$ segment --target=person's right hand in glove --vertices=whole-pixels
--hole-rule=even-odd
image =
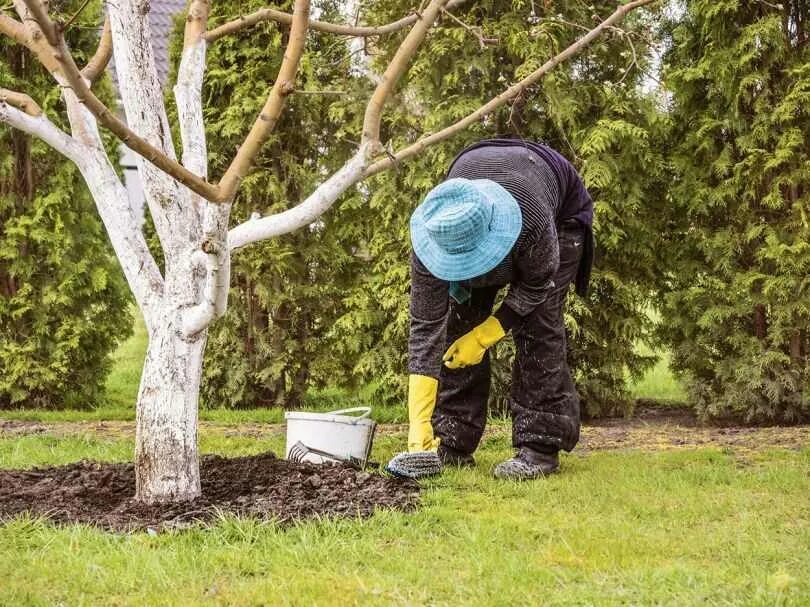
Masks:
[[[409,376],[408,401],[409,424],[408,447],[409,452],[436,451],[440,440],[434,437],[431,421],[432,414],[436,404],[438,392],[438,379],[426,376],[414,374]]]

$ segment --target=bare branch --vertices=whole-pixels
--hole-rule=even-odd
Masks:
[[[334,24],[316,20],[310,20],[309,25],[310,29],[327,33],[360,37],[368,37],[386,35],[406,28],[416,22],[419,18],[418,14],[414,13],[396,21],[380,26],[365,26]],[[292,25],[293,15],[268,7],[225,23],[207,32],[204,37],[209,43],[231,34],[265,21],[273,21],[285,25]],[[467,2],[467,0],[451,0],[446,6],[449,10]]]
[[[112,56],[112,38],[109,15],[105,19],[98,47],[96,51],[85,67],[81,70],[81,74],[84,78],[92,83],[99,77],[106,68]]]
[[[37,137],[49,145],[58,152],[77,164],[81,163],[82,156],[81,152],[82,148],[73,138],[53,124],[44,114],[33,115],[0,98],[0,121],[28,134]]]
[[[383,106],[392,93],[401,76],[406,72],[413,57],[424,40],[429,30],[446,4],[448,0],[433,0],[421,14],[419,19],[400,45],[382,76],[367,106],[364,118],[363,129],[363,140],[371,142],[373,146],[379,146],[380,124]]]
[[[29,49],[43,66],[52,73],[59,71],[59,65],[54,56],[53,49],[48,42],[26,6],[21,0],[14,0],[14,7],[23,23],[18,23],[12,19],[0,15],[0,32],[6,33],[12,37],[19,43]]]
[[[0,32],[23,46],[28,46],[28,37],[23,24],[6,15],[0,14]]]
[[[616,84],[621,84],[625,80],[630,73],[632,68],[640,69],[636,49],[631,36],[623,28],[613,27],[611,29],[617,32],[626,40],[631,51],[632,57],[631,62],[627,65],[621,78]]]
[[[294,91],[296,74],[304,48],[309,19],[310,0],[296,0],[294,5],[293,20],[288,43],[278,75],[265,104],[244,142],[221,179],[219,186],[219,194],[223,200],[229,200],[236,191],[243,177],[247,174],[260,150],[272,132],[281,114],[286,97]]]
[[[42,33],[49,44],[55,49],[59,47],[59,30],[54,22],[48,17],[47,12],[42,2],[35,0],[21,0],[30,13],[34,21]]]
[[[84,145],[57,127],[43,114],[35,116],[21,110],[0,98],[0,121],[30,135],[37,137],[74,163],[82,173],[95,201],[125,275],[148,323],[153,325],[155,320],[153,312],[154,305],[163,288],[163,280],[151,254],[141,231],[135,227],[137,225],[125,190],[108,159],[96,131],[96,140],[93,146]]]
[[[197,43],[200,39],[205,37],[208,16],[210,11],[210,4],[209,0],[190,0],[189,7],[186,18],[186,23],[184,31],[184,49]]]
[[[78,98],[104,126],[114,133],[122,142],[158,168],[170,175],[189,188],[210,200],[218,200],[218,188],[196,175],[134,132],[95,96],[80,72],[62,36],[55,24],[51,21],[39,0],[21,0],[29,10],[46,39],[54,50],[51,55],[58,63],[62,77],[73,90]]]
[[[459,121],[435,133],[422,138],[389,157],[378,160],[366,169],[364,176],[370,176],[389,168],[398,162],[415,155],[430,146],[453,136],[515,98],[525,89],[534,84],[560,63],[576,55],[591,43],[597,37],[616,23],[621,21],[628,13],[642,6],[649,4],[657,0],[634,0],[619,7],[606,19],[564,50],[550,59],[534,72]]]
[[[33,117],[39,117],[43,113],[40,107],[31,97],[26,94],[9,90],[0,87],[0,103],[5,103],[20,110]]]
[[[77,11],[61,26],[62,33],[66,32],[88,5],[91,0],[84,0],[84,1]]]
[[[363,144],[354,156],[339,170],[324,182],[302,202],[295,207],[276,214],[261,218],[253,218],[229,230],[227,241],[229,247],[232,251],[251,243],[291,232],[312,223],[332,206],[339,196],[362,179],[364,170],[368,163],[370,148],[370,144]]]
[[[183,51],[174,92],[178,114],[183,152],[182,159],[183,165],[201,177],[207,180],[207,150],[202,105],[202,84],[205,71],[206,43],[203,37],[210,8],[209,0],[191,0],[186,20]]]
[[[43,65],[47,69],[50,71],[57,69],[58,65],[53,57],[52,49],[41,34],[38,27],[33,23],[23,24],[10,17],[0,14],[0,32],[31,51]],[[20,12],[27,11],[24,5],[19,5]]]

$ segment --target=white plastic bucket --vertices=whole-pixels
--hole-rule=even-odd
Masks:
[[[357,407],[325,413],[299,412],[285,412],[287,429],[285,457],[289,457],[290,450],[299,441],[308,447],[329,453],[341,458],[353,457],[366,462],[370,454],[376,423],[369,418],[371,411],[371,407]],[[333,460],[310,452],[302,460],[318,464]]]

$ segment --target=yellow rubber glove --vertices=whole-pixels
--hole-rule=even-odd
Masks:
[[[474,365],[480,363],[487,349],[504,337],[505,333],[502,326],[496,317],[490,316],[482,323],[469,332],[458,339],[450,346],[444,355],[443,360],[446,366],[451,369],[456,369]]]
[[[409,377],[408,400],[409,424],[408,447],[409,452],[434,451],[438,448],[439,439],[434,438],[431,417],[436,403],[438,392],[438,379],[412,373]]]

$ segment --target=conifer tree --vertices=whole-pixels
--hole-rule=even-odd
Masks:
[[[578,388],[591,414],[628,409],[631,404],[626,388],[628,373],[641,374],[653,359],[638,354],[634,344],[647,337],[651,327],[645,310],[655,277],[653,263],[656,238],[648,221],[661,203],[663,160],[656,143],[660,117],[654,105],[639,89],[647,71],[648,17],[637,16],[568,65],[561,66],[515,102],[457,138],[429,149],[419,158],[371,181],[367,194],[342,203],[336,212],[348,217],[339,223],[353,226],[353,239],[362,225],[363,250],[370,260],[345,298],[346,311],[333,330],[345,358],[354,362],[354,376],[379,386],[380,400],[402,403],[407,351],[409,250],[408,216],[428,191],[440,181],[454,156],[466,145],[478,139],[502,135],[548,142],[578,166],[596,202],[597,262],[588,299],[570,296],[566,320],[571,333],[570,352]],[[437,29],[428,41],[430,52],[410,70],[399,100],[400,112],[392,112],[386,128],[407,138],[450,122],[496,92],[512,75],[529,71],[569,43],[598,16],[611,12],[611,2],[518,2],[486,0],[455,13],[469,29]],[[502,410],[508,390],[512,351],[508,339],[498,346],[494,368],[493,405]],[[407,2],[374,2],[379,21],[402,12]],[[374,212],[369,216],[363,214],[368,204]]]
[[[673,367],[687,379],[690,398],[703,416],[733,415],[752,421],[793,421],[810,416],[808,353],[810,329],[810,223],[810,43],[810,5],[806,2],[741,2],[734,0],[692,0],[686,3],[686,14],[671,29],[671,49],[666,57],[666,81],[672,93],[670,146],[675,176],[670,190],[671,210],[662,226],[661,251],[671,269],[660,291],[665,320],[662,336],[673,351]]]
[[[0,123],[0,406],[91,406],[99,399],[110,364],[110,352],[131,330],[128,292],[86,188],[75,166],[38,139]],[[9,69],[0,71],[0,88],[25,88],[41,99],[46,110],[60,105],[59,93],[50,76],[25,49],[0,37],[0,51]],[[90,29],[76,38],[78,53],[82,58],[95,49],[97,34]],[[72,1],[65,9],[76,11],[81,3]],[[82,21],[95,19],[90,9]],[[109,85],[104,91],[109,99]]]

